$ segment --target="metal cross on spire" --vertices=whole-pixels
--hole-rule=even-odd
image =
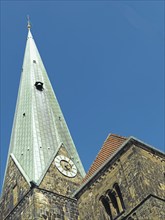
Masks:
[[[29,31],[31,27],[30,21],[30,18],[28,14],[27,16],[27,20],[28,24],[27,27]]]

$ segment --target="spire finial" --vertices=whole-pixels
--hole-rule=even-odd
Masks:
[[[29,31],[31,27],[30,21],[30,18],[28,14],[27,16],[27,20],[28,24],[27,27]]]

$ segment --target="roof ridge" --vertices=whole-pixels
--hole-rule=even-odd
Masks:
[[[127,137],[126,137],[115,134],[111,134],[108,136],[113,136],[119,138],[125,139],[126,141]]]
[[[105,141],[104,141],[102,146],[95,158],[88,171],[84,179],[83,178],[83,182],[90,177],[92,173],[98,169],[107,159],[110,155],[114,153],[121,144],[125,142],[128,138],[114,134],[109,134]],[[104,156],[105,151],[106,151],[107,156]],[[110,142],[111,137],[112,139]],[[117,143],[116,141],[117,138]],[[109,143],[107,142],[110,141]],[[104,148],[105,150],[103,150]]]
[[[109,137],[113,136],[114,137],[120,138],[121,140],[121,138],[125,140],[127,140],[128,137],[121,136],[116,134],[109,133],[107,137],[103,143],[104,144],[109,138]],[[102,147],[103,147],[103,146],[102,145]]]
[[[104,145],[110,137],[114,137],[122,139],[127,140],[127,137],[116,135],[118,134],[114,134],[110,133],[107,137],[103,143],[102,147],[101,148],[95,158],[96,159],[100,152],[104,146]],[[95,160],[94,159],[94,161],[95,161]]]

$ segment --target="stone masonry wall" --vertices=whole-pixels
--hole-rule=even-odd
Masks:
[[[147,152],[147,151],[140,148],[136,148],[137,150],[137,154],[139,155],[138,160],[139,168],[141,172],[142,174],[143,172],[143,178],[141,184],[142,184],[144,189],[145,189],[146,194],[152,194],[159,197],[163,199],[165,199],[165,158],[159,156],[150,152]]]
[[[78,220],[78,216],[77,205],[76,200],[65,197],[54,193],[39,189],[40,188],[35,188],[31,190],[30,191],[15,208],[5,219],[6,220]]]
[[[161,220],[165,219],[165,210],[164,212],[165,203],[164,201],[153,196],[149,196],[140,206],[134,209],[132,213],[131,213],[125,218],[123,219],[130,220]]]
[[[78,213],[77,204],[76,199],[70,198],[73,193],[80,185],[82,178],[79,172],[77,174],[74,178],[70,178],[65,176],[59,172],[55,165],[54,160],[42,180],[40,186],[32,189],[28,184],[15,164],[12,158],[10,158],[6,175],[6,179],[4,185],[4,189],[0,205],[0,215],[2,220],[9,220],[7,219],[16,220],[21,220],[34,219],[38,220],[42,219],[53,220],[78,220]],[[58,153],[69,157],[64,147],[62,147]]]
[[[56,168],[54,160],[53,161],[45,175],[39,187],[45,189],[62,195],[66,195],[68,196],[72,195],[75,190],[79,187],[82,180],[82,177],[78,171],[77,175],[73,178],[71,178],[64,175]],[[63,155],[69,157],[68,153],[67,152],[64,147],[61,147],[57,155]]]
[[[163,158],[156,159],[147,151],[135,146],[131,146],[125,153],[120,156],[120,158],[107,168],[106,172],[102,173],[100,177],[94,180],[93,184],[87,185],[87,189],[83,193],[78,200],[80,219],[82,220],[86,219],[95,220],[105,220],[109,218],[99,198],[109,190],[113,188],[114,183],[118,184],[120,188],[124,203],[125,209],[122,213],[115,218],[118,219],[123,219],[129,213],[149,195],[154,193],[156,196],[163,197],[164,188],[163,171],[164,173]]]
[[[30,190],[14,208],[3,220],[34,220],[35,218],[35,214],[34,197],[33,190]]]
[[[76,200],[68,198],[69,197],[62,196],[58,194],[50,192],[44,190],[36,189],[35,194],[35,202],[36,206],[35,207],[37,220],[45,219],[50,220],[76,220],[78,219],[78,215],[77,202]]]
[[[28,191],[30,188],[30,187],[15,164],[12,158],[10,156],[9,160],[8,167],[6,174],[6,178],[4,184],[3,190],[1,198],[0,207],[0,213],[1,219],[4,219],[13,208],[23,197]]]
[[[10,157],[0,205],[0,219],[5,220],[40,220],[44,219],[49,220],[108,220],[110,219],[106,212],[104,207],[100,200],[101,197],[114,187],[114,183],[117,183],[120,189],[124,203],[124,210],[114,218],[120,220],[159,220],[164,219],[165,213],[163,208],[164,204],[165,187],[164,174],[165,169],[164,164],[164,159],[156,154],[150,152],[137,146],[133,145],[124,152],[120,157],[116,158],[102,173],[100,172],[98,177],[92,180],[78,200],[78,208],[77,206],[77,202],[72,196],[72,194],[80,185],[82,178],[79,173],[73,178],[66,177],[57,170],[53,161],[38,188],[31,188],[28,184],[15,164],[12,158]],[[68,157],[68,155],[65,148],[61,148],[58,154],[62,154]]]

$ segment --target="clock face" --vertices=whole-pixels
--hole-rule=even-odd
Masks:
[[[62,155],[58,155],[55,159],[55,164],[58,170],[64,175],[68,177],[75,177],[77,173],[77,169],[72,160],[71,160],[67,157]]]

